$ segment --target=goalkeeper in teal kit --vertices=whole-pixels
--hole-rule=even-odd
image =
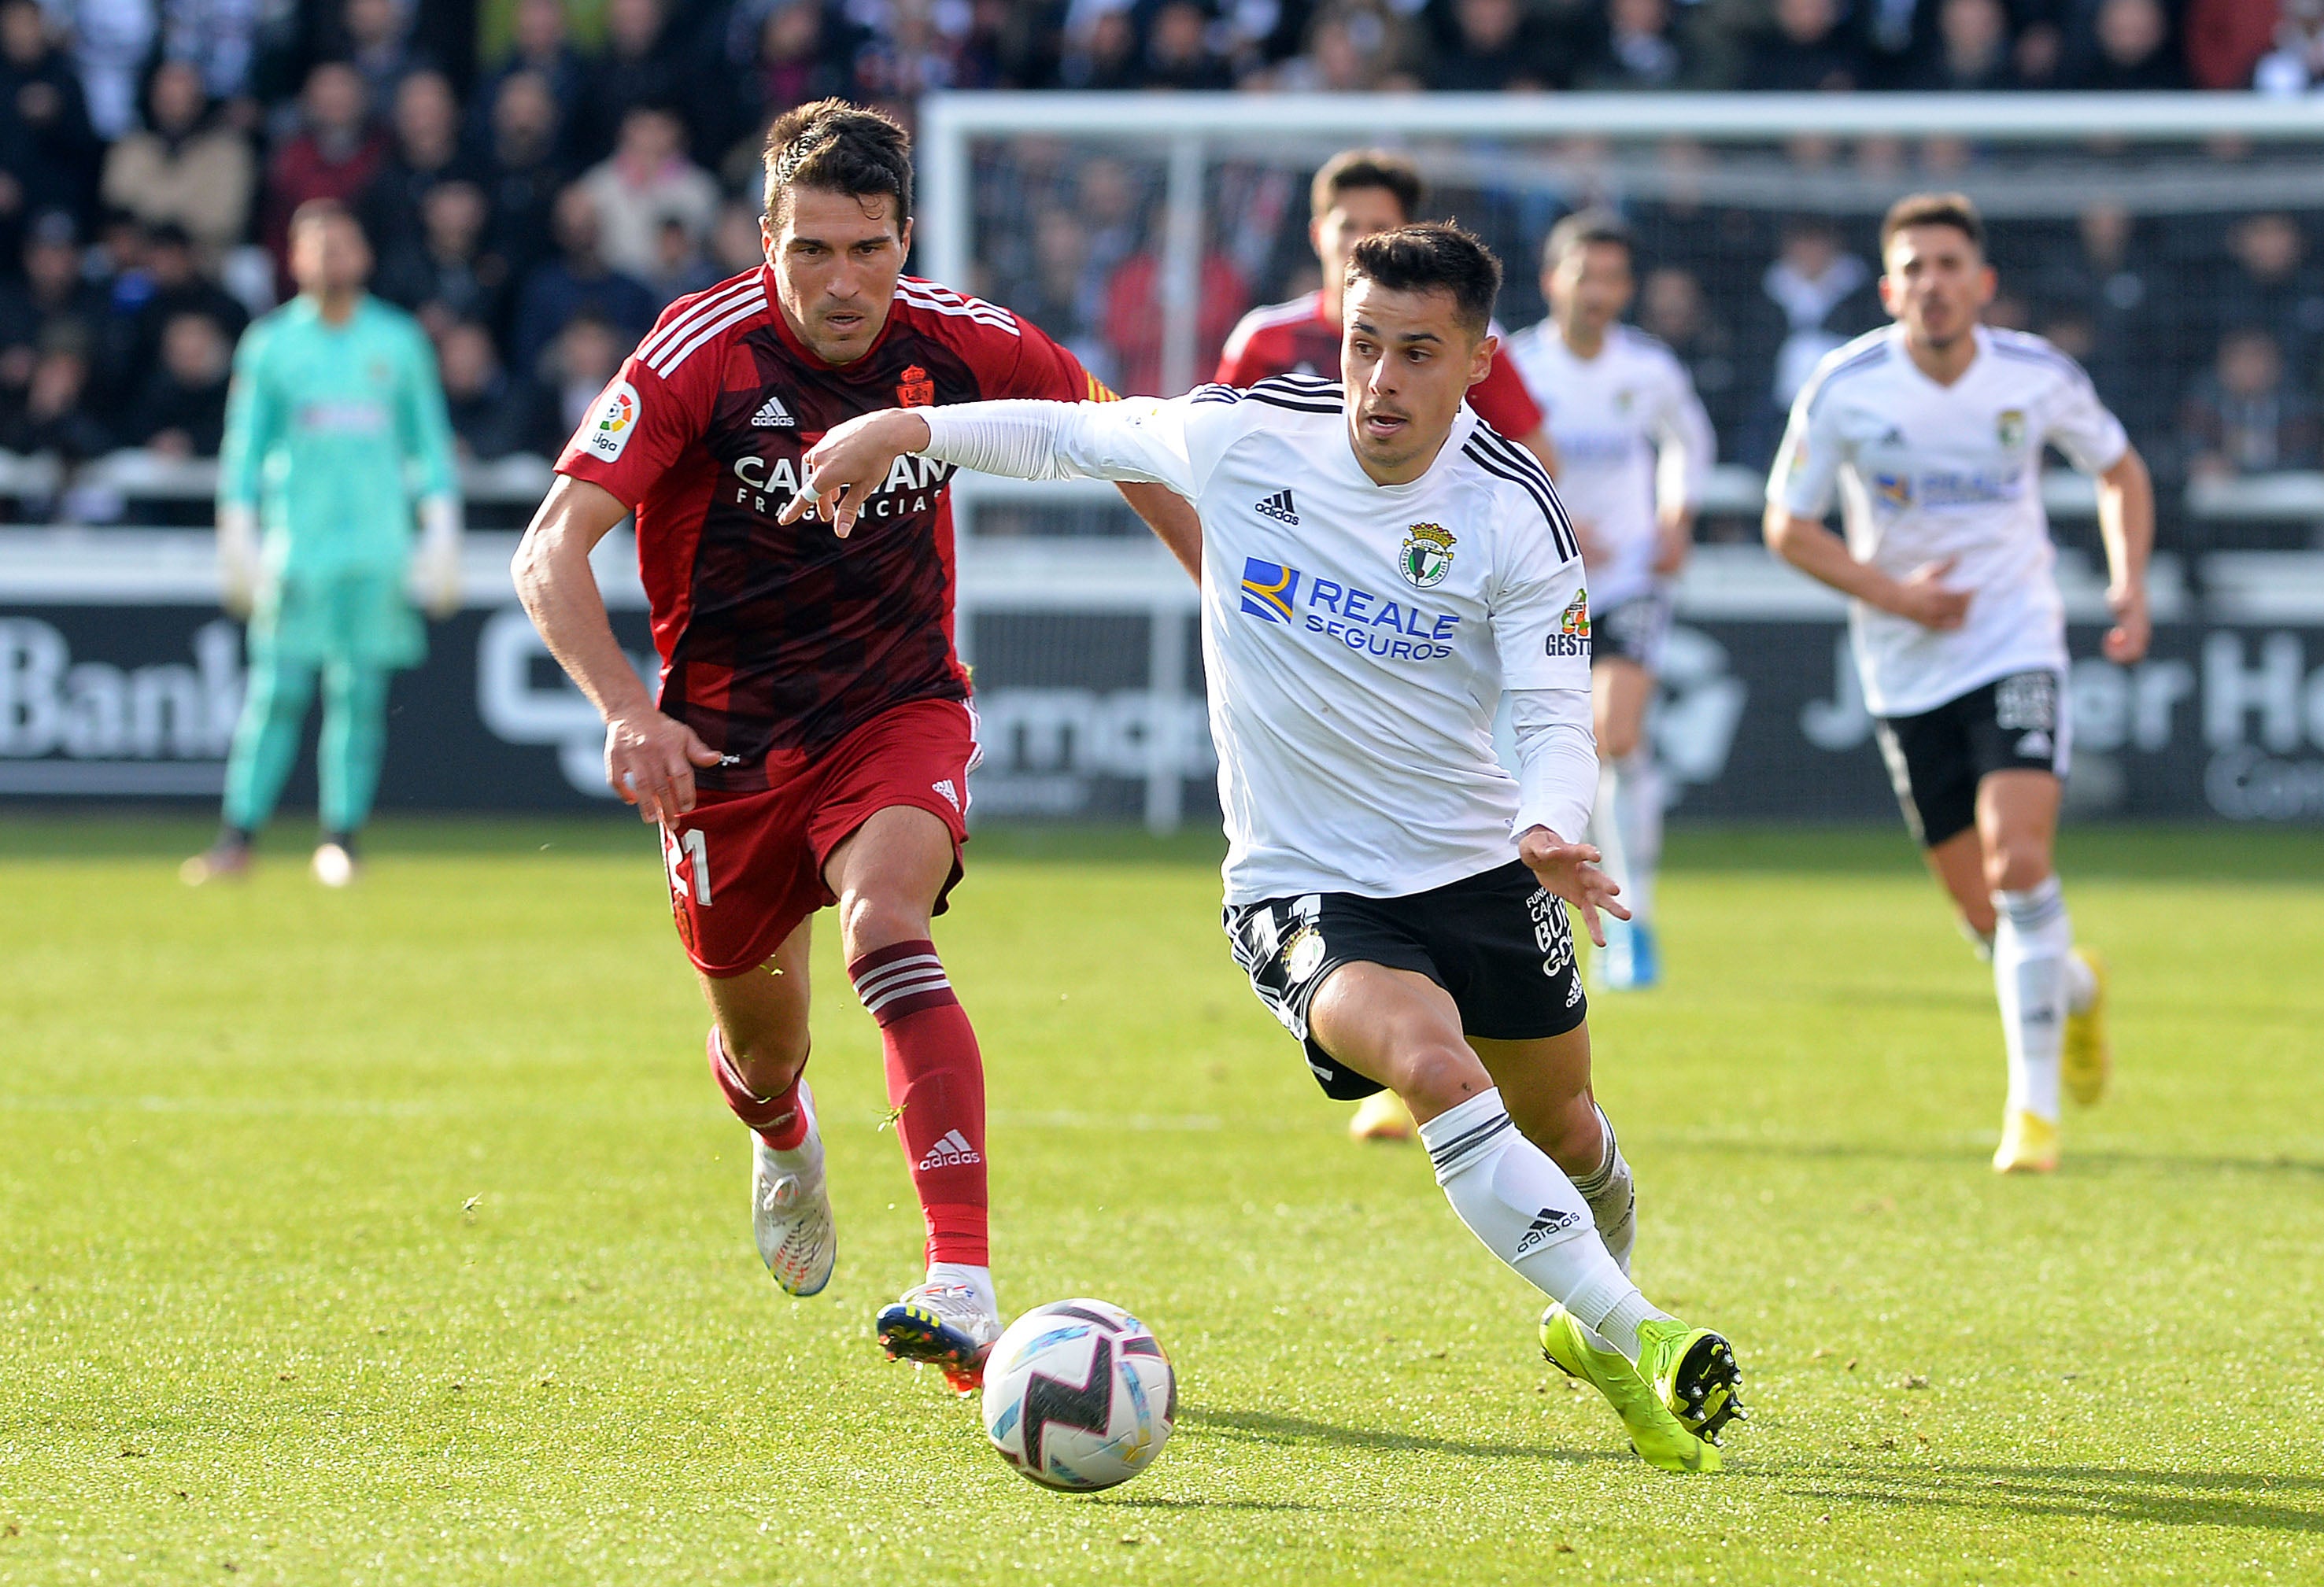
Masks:
[[[248,615],[249,687],[228,759],[222,834],[183,870],[191,883],[246,872],[255,834],[272,814],[297,753],[307,713],[319,683],[325,708],[318,756],[323,841],[314,855],[314,874],[329,886],[353,878],[356,837],[369,813],[382,764],[390,675],[423,660],[427,640],[411,590],[439,616],[458,602],[459,519],[449,428],[433,352],[418,322],[363,291],[372,258],[360,227],[342,206],[321,200],[300,207],[290,227],[290,268],[300,295],[253,325],[236,352],[220,467],[217,513],[220,571],[227,607]]]

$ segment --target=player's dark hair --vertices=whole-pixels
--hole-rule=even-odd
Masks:
[[[767,214],[775,217],[785,194],[794,188],[809,188],[863,199],[883,195],[894,198],[899,231],[913,214],[913,172],[909,135],[896,121],[880,112],[856,107],[839,98],[828,98],[793,108],[776,120],[767,133],[763,159],[766,172],[763,197]]]
[[[1926,226],[1951,226],[1963,234],[1981,255],[1985,247],[1985,226],[1973,200],[1960,192],[1923,192],[1905,196],[1892,205],[1884,217],[1879,234],[1879,250],[1884,259],[1895,235],[1907,228]]]
[[[1545,270],[1554,270],[1569,255],[1581,249],[1596,245],[1618,245],[1635,256],[1635,237],[1627,222],[1614,210],[1591,208],[1566,215],[1551,229],[1544,244],[1542,261]]]
[[[1457,321],[1474,337],[1485,335],[1502,281],[1502,266],[1481,240],[1452,223],[1433,222],[1409,226],[1363,238],[1352,249],[1346,272],[1348,284],[1365,279],[1390,291],[1420,292],[1443,291],[1452,299]]]
[[[1341,196],[1351,190],[1375,189],[1388,191],[1397,200],[1406,223],[1417,214],[1425,198],[1425,185],[1416,167],[1408,158],[1379,149],[1347,150],[1333,157],[1317,171],[1311,187],[1311,213],[1319,217],[1336,206]]]

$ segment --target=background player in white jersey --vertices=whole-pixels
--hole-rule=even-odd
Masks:
[[[1663,344],[1621,321],[1635,289],[1632,235],[1618,215],[1582,210],[1558,222],[1544,245],[1541,283],[1552,317],[1510,338],[1507,354],[1541,410],[1556,451],[1558,487],[1582,549],[1591,595],[1594,724],[1603,770],[1594,833],[1632,917],[1607,927],[1608,946],[1593,960],[1600,985],[1613,989],[1649,988],[1659,980],[1659,955],[1652,923],[1663,819],[1664,796],[1646,725],[1672,614],[1673,583],[1689,551],[1702,482],[1716,454],[1715,432],[1683,367]]]
[[[2074,945],[2052,853],[2070,745],[2063,616],[2039,484],[2045,443],[2095,476],[2115,623],[2102,643],[2107,659],[2126,665],[2144,655],[2151,634],[2144,577],[2153,535],[2153,487],[2145,466],[2080,368],[2042,339],[1978,324],[1997,287],[1976,208],[1958,193],[1902,198],[1884,220],[1882,298],[1896,322],[1830,354],[1798,396],[1769,484],[1766,539],[1784,558],[1851,597],[1850,630],[1865,697],[1905,817],[1969,933],[1991,955],[2008,1056],[2008,1099],[1996,1169],[2047,1171],[2058,1163],[2060,1077],[2086,1103],[2103,1094],[2109,1062],[2102,1023],[2103,966]],[[1847,540],[1821,525],[1838,484]]]
[[[1580,842],[1597,780],[1589,724],[1587,604],[1577,550],[1545,471],[1462,405],[1495,353],[1487,328],[1500,269],[1481,243],[1453,226],[1423,225],[1365,239],[1349,263],[1341,381],[1289,376],[1119,405],[986,401],[867,416],[837,428],[810,455],[813,490],[841,534],[905,451],[1017,478],[1084,476],[1160,483],[1194,502],[1203,526],[1203,636],[1227,833],[1225,922],[1236,957],[1329,1094],[1348,1101],[1388,1086],[1407,1103],[1454,1211],[1495,1255],[1551,1297],[1541,1336],[1551,1359],[1607,1394],[1645,1458],[1668,1469],[1711,1470],[1719,1455],[1703,1439],[1737,1411],[1734,1356],[1723,1338],[1659,1314],[1626,1276],[1636,1213],[1629,1172],[1591,1091],[1586,1008],[1561,898],[1575,905],[1592,934],[1617,890]],[[1491,720],[1505,688],[1512,694],[1523,773],[1513,779],[1493,758]]]

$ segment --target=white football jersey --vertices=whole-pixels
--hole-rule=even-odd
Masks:
[[[1587,571],[1593,602],[1600,612],[1649,592],[1653,586],[1658,501],[1692,504],[1715,457],[1715,433],[1683,365],[1663,343],[1626,325],[1614,325],[1596,357],[1582,359],[1571,351],[1554,320],[1546,320],[1508,339],[1507,353],[1544,415],[1558,459],[1557,485],[1567,512],[1608,549]]]
[[[1851,635],[1868,709],[1884,717],[1918,715],[2013,672],[2067,667],[2062,608],[2041,490],[2043,447],[2053,442],[2078,469],[2100,474],[2125,456],[2129,440],[2080,366],[2038,336],[1978,327],[1977,357],[1951,386],[1938,385],[1912,363],[1901,327],[1890,326],[1859,337],[1826,356],[1797,398],[1768,483],[1768,501],[1801,517],[1821,519],[1839,484],[1846,537],[1853,556],[1901,580],[1938,558],[1957,558],[1944,583],[1973,594],[1962,627],[1942,632],[1851,601]]]
[[[1391,898],[1425,890],[1511,862],[1519,788],[1494,756],[1492,721],[1503,689],[1589,689],[1588,601],[1573,540],[1547,475],[1530,454],[1480,423],[1464,405],[1429,472],[1406,485],[1373,483],[1352,453],[1338,382],[1281,375],[1240,391],[1213,384],[1172,399],[1075,405],[1056,437],[1056,464],[1071,473],[1162,483],[1196,505],[1204,531],[1202,635],[1229,853],[1224,871],[1229,905],[1326,891]]]

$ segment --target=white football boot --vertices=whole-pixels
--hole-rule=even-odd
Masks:
[[[753,1232],[757,1248],[771,1276],[787,1292],[802,1297],[817,1294],[827,1285],[835,1264],[837,1233],[825,1186],[824,1149],[816,1128],[810,1089],[802,1078],[798,1087],[799,1106],[807,1116],[807,1132],[799,1148],[779,1151],[752,1131],[753,1164],[752,1195]]]
[[[879,1313],[876,1324],[877,1338],[890,1358],[940,1365],[952,1389],[964,1397],[981,1390],[985,1360],[1002,1332],[1002,1324],[992,1306],[967,1284],[929,1281],[915,1287]]]

